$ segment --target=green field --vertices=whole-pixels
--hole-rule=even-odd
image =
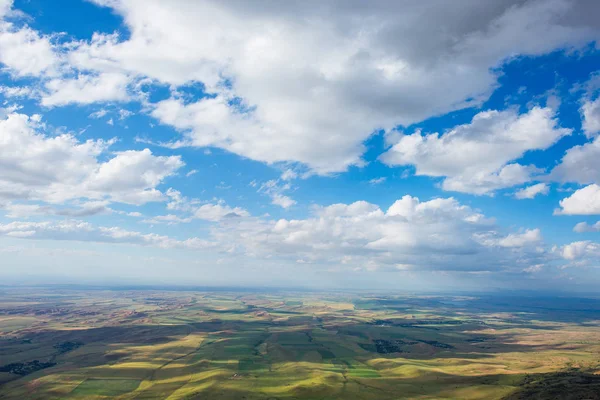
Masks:
[[[69,393],[71,398],[80,398],[85,399],[94,396],[105,396],[112,397],[122,395],[134,391],[139,385],[141,381],[133,379],[101,379],[91,378],[85,380]]]
[[[0,297],[0,399],[410,399],[466,399],[599,398],[600,381],[600,301],[589,299],[548,299],[493,297],[410,296],[374,294],[193,291],[22,289],[3,288]]]

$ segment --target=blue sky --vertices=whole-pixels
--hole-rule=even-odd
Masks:
[[[368,5],[333,1],[278,5],[268,2],[117,0],[72,1],[0,0],[0,118],[0,251],[4,260],[0,275],[8,282],[158,283],[445,290],[525,289],[595,291],[600,260],[600,61],[598,5],[572,0],[433,3],[375,1]]]

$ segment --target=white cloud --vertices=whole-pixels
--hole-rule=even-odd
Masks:
[[[9,98],[20,97],[33,97],[36,95],[35,90],[29,87],[23,86],[0,86],[0,91],[4,96]]]
[[[387,178],[385,177],[381,177],[377,178],[374,178],[370,180],[369,179],[369,184],[373,185],[377,185],[385,182]]]
[[[598,38],[597,4],[565,0],[484,2],[469,0],[435,3],[374,1],[367,4],[346,1],[265,3],[173,0],[95,0],[122,15],[130,34],[124,39],[115,34],[95,34],[91,40],[75,41],[41,34],[27,27],[0,21],[0,64],[14,77],[26,77],[31,87],[1,87],[5,97],[33,97],[46,107],[134,100],[156,119],[181,131],[181,137],[169,146],[214,147],[285,169],[280,179],[267,182],[259,188],[276,205],[287,209],[297,203],[288,195],[299,172],[331,174],[364,164],[365,141],[381,128],[394,146],[383,158],[392,165],[414,165],[417,174],[443,178],[443,189],[480,194],[529,182],[543,172],[532,165],[521,165],[518,160],[530,150],[546,149],[571,131],[558,127],[553,109],[536,107],[521,116],[514,110],[481,112],[471,122],[444,133],[403,135],[393,129],[452,111],[481,104],[497,86],[498,67],[518,55],[539,55],[587,44]],[[364,201],[315,208],[307,218],[274,220],[252,217],[247,210],[213,199],[210,203],[186,198],[174,188],[163,193],[162,184],[185,165],[180,157],[158,157],[148,150],[108,153],[112,141],[92,140],[81,142],[74,134],[48,132],[40,118],[3,110],[0,116],[0,197],[9,218],[52,216],[81,217],[107,211],[143,219],[148,223],[180,223],[200,219],[208,221],[214,242],[196,238],[185,240],[115,228],[96,227],[81,221],[47,222],[16,221],[0,225],[1,235],[27,239],[81,240],[175,248],[209,248],[251,256],[340,265],[361,269],[379,268],[486,271],[501,268],[530,272],[539,271],[547,258],[539,229],[505,232],[480,213],[452,198],[423,201],[407,195],[386,209]],[[555,171],[560,180],[591,184],[561,202],[562,213],[584,214],[597,209],[600,140],[570,150]],[[150,216],[109,209],[112,202],[136,204],[168,200],[166,215]],[[589,138],[597,134],[598,100],[582,103],[583,127]],[[173,97],[154,104],[144,92],[146,84],[169,86]],[[210,95],[194,101],[179,85],[202,84]],[[528,198],[549,190],[545,183],[521,189],[514,196]],[[129,117],[130,111],[110,106],[110,124]],[[7,14],[11,1],[0,0],[0,16]],[[596,245],[589,243],[579,246],[590,254]],[[562,254],[579,254],[575,244]],[[583,232],[596,228],[577,224]]]
[[[567,260],[576,260],[586,258],[590,258],[600,257],[600,245],[596,243],[589,241],[580,241],[568,244],[561,247],[557,248],[557,250],[562,257]]]
[[[363,143],[374,131],[417,122],[431,116],[482,103],[495,87],[497,76],[493,69],[516,55],[540,55],[558,49],[586,44],[597,38],[597,21],[579,18],[598,10],[589,2],[571,2],[566,0],[485,2],[466,0],[459,2],[437,2],[435,7],[422,3],[377,1],[367,4],[339,1],[314,6],[311,2],[291,2],[275,6],[271,3],[249,6],[245,2],[132,0],[98,1],[101,5],[110,6],[123,17],[131,35],[123,41],[116,35],[96,34],[90,42],[76,42],[65,57],[71,68],[103,74],[120,73],[133,79],[146,77],[175,86],[198,81],[217,96],[186,104],[176,97],[151,106],[157,119],[182,131],[185,137],[177,145],[215,146],[242,156],[269,163],[294,161],[306,164],[315,172],[324,174],[342,171],[351,165],[362,165]],[[533,171],[512,169],[501,173],[501,165],[464,186],[456,183],[455,190],[485,192],[524,180]],[[115,96],[112,90],[110,96],[95,96],[96,101]],[[78,101],[74,95],[59,101]]]
[[[13,4],[13,0],[0,0],[0,17],[3,17],[8,14],[11,10]]]
[[[576,182],[581,184],[600,183],[600,135],[592,141],[580,146],[574,146],[567,151],[560,164],[552,170],[550,177],[555,180],[563,182]]]
[[[108,110],[104,108],[90,114],[89,117],[94,119],[98,119],[103,117],[107,115],[108,114]]]
[[[583,117],[582,126],[584,132],[587,137],[595,137],[600,131],[600,97],[593,101],[589,100],[585,100],[581,108],[581,112]]]
[[[260,186],[258,191],[267,194],[271,199],[273,204],[281,207],[285,209],[289,208],[296,204],[296,201],[290,197],[284,194],[284,192],[289,191],[291,187],[290,183],[280,184],[278,180],[269,180]]]
[[[47,92],[42,95],[41,105],[49,107],[60,106],[74,103],[79,104],[88,104],[107,101],[124,101],[128,99],[127,87],[130,80],[126,75],[119,73],[102,73],[98,75],[80,75],[73,79],[56,78],[49,81],[44,85]]]
[[[185,138],[171,145],[217,146],[242,156],[268,163],[293,161],[306,164],[314,173],[327,174],[346,170],[350,165],[363,165],[364,141],[376,131],[414,123],[431,116],[482,103],[496,86],[497,74],[493,69],[517,55],[541,55],[557,49],[583,45],[597,39],[597,22],[579,17],[597,12],[596,5],[564,0],[530,1],[509,0],[493,4],[462,0],[462,4],[439,2],[434,8],[421,3],[376,1],[366,6],[342,1],[312,6],[308,3],[265,4],[251,8],[241,2],[133,0],[95,1],[110,8],[123,17],[131,35],[123,40],[116,34],[94,34],[92,39],[53,45],[51,39],[25,27],[18,29],[4,21],[0,33],[0,61],[15,74],[41,76],[42,104],[47,106],[128,100],[130,87],[158,120],[182,131]],[[449,177],[444,184],[451,190],[485,193],[525,181],[536,170],[521,165],[499,166],[473,178]],[[207,91],[217,95],[186,104],[178,95],[157,104],[148,104],[136,83],[153,81],[176,86],[202,81]]]
[[[176,215],[172,214],[162,215],[143,220],[141,222],[149,224],[158,224],[165,223],[170,225],[174,224],[183,223],[188,223],[192,221],[192,218],[182,218]]]
[[[116,243],[158,247],[163,248],[204,249],[214,247],[214,243],[194,237],[184,240],[178,240],[165,236],[154,234],[145,234],[134,231],[128,231],[118,227],[97,227],[86,222],[73,220],[57,222],[27,222],[17,221],[6,224],[0,224],[0,235],[4,235],[19,238],[34,239],[57,240],[86,241],[104,243]]]
[[[155,188],[184,165],[179,156],[154,156],[148,148],[140,151],[131,150],[117,153],[115,157],[99,165],[83,184],[84,189],[90,193],[109,193],[114,200],[128,203],[137,204],[164,199],[162,193]]]
[[[113,210],[107,207],[107,202],[101,201],[92,201],[90,202],[86,202],[76,207],[59,207],[36,204],[21,204],[9,203],[3,207],[7,212],[6,216],[13,219],[26,218],[34,216],[42,216],[53,215],[69,217],[77,217],[77,218],[101,214],[108,214],[113,212]]]
[[[285,121],[280,122],[281,126],[266,129],[254,115],[238,112],[229,106],[230,98],[219,96],[215,98],[208,98],[186,105],[181,100],[169,99],[158,103],[151,114],[165,124],[171,125],[187,133],[186,139],[171,146],[184,146],[191,145],[201,147],[211,146],[219,147],[248,158],[269,163],[296,161],[308,164],[317,172],[325,174],[344,170],[349,164],[358,163],[358,158],[364,150],[364,146],[354,141],[341,140],[331,143],[336,137],[324,141],[317,146],[311,136],[316,128],[295,133],[292,137],[284,132],[290,128],[283,125]]]
[[[533,175],[540,172],[537,168],[513,163],[528,151],[548,148],[562,137],[571,133],[569,129],[559,128],[553,109],[536,107],[521,116],[514,110],[481,112],[473,117],[471,123],[457,126],[442,135],[438,133],[422,134],[419,130],[413,134],[398,137],[396,144],[380,158],[389,165],[415,165],[417,175],[422,175],[445,178],[442,184],[442,189],[477,194],[488,194],[495,190],[522,184],[531,180]]]
[[[273,193],[272,196],[272,204],[279,206],[285,209],[289,208],[296,204],[297,202],[288,196],[277,193]]]
[[[549,185],[545,183],[538,183],[518,190],[515,194],[515,198],[520,199],[532,199],[539,195],[544,195],[548,194],[549,190]]]
[[[72,134],[61,134],[57,136],[44,135],[40,116],[36,115],[29,117],[23,114],[11,113],[0,119],[0,131],[2,135],[0,142],[0,198],[16,200],[39,200],[52,203],[57,203],[84,198],[95,200],[106,200],[136,204],[140,204],[150,201],[163,200],[163,194],[155,188],[184,165],[179,156],[160,157],[154,155],[147,149],[140,151],[126,151],[117,153],[107,161],[101,163],[97,158],[114,142],[101,140],[80,142]]]
[[[536,273],[541,272],[544,266],[543,264],[536,264],[523,269],[523,272],[530,273]]]
[[[556,215],[591,215],[600,214],[600,186],[596,184],[592,184],[574,192],[571,196],[561,200],[559,204],[560,204],[561,209],[554,210]]]
[[[600,221],[599,221],[594,224],[590,225],[585,222],[577,223],[573,230],[573,231],[578,233],[591,232],[600,232]]]
[[[189,201],[186,197],[182,196],[181,192],[172,188],[170,188],[164,193],[168,196],[169,200],[167,204],[167,209],[172,210],[188,211],[194,203]]]
[[[54,75],[58,60],[53,48],[50,37],[41,35],[37,32],[26,26],[22,28],[18,29],[11,23],[0,21],[0,63],[4,64],[8,71],[17,76],[31,76]]]
[[[503,247],[522,247],[526,245],[535,244],[539,244],[542,240],[541,231],[538,229],[534,229],[530,230],[527,230],[523,233],[519,234],[510,234],[504,238],[499,241],[498,244]]]
[[[222,190],[228,190],[232,188],[232,186],[225,183],[225,181],[220,181],[220,183],[214,187],[217,189]]]
[[[119,118],[120,120],[124,120],[134,115],[134,112],[131,111],[126,109],[120,109],[119,112]]]
[[[283,173],[282,172],[281,179],[285,181],[290,180],[296,179],[298,176],[298,175],[294,170],[290,169],[286,169]]]
[[[45,222],[28,222],[18,221],[0,225],[0,235],[31,239],[89,241],[113,243],[122,243],[169,248],[209,249],[234,255],[242,255],[247,258],[270,259],[280,263],[301,261],[311,264],[342,266],[347,269],[383,269],[488,271],[509,270],[520,272],[532,265],[543,265],[548,259],[539,230],[535,229],[501,235],[493,220],[451,198],[422,201],[408,195],[397,201],[386,210],[364,201],[314,208],[309,218],[272,220],[252,217],[243,209],[230,207],[222,203],[198,205],[182,197],[174,191],[168,191],[177,206],[172,207],[194,211],[183,217],[171,214],[143,220],[148,223],[170,223],[191,222],[192,217],[219,223],[211,225],[209,239],[192,238],[181,240],[159,235],[128,231],[118,227],[102,228],[79,221]]]
[[[186,177],[189,177],[194,175],[198,173],[199,171],[195,169],[194,169],[192,170],[191,170],[186,173]]]
[[[215,222],[221,221],[225,219],[232,219],[238,217],[246,217],[250,216],[248,211],[240,207],[230,207],[221,200],[214,203],[206,203],[196,199],[189,199],[176,190],[171,188],[165,194],[171,199],[167,205],[168,210],[178,211],[188,214],[189,218],[193,218]],[[167,219],[172,217],[166,216]]]
[[[387,268],[402,265],[417,269],[466,270],[492,270],[505,267],[521,266],[519,271],[531,264],[539,264],[544,256],[538,249],[542,245],[539,230],[532,230],[516,235],[500,237],[493,222],[468,206],[461,205],[454,199],[435,199],[424,202],[408,195],[397,201],[385,211],[373,204],[361,201],[350,204],[336,204],[325,207],[316,207],[308,219],[283,219],[276,221],[252,220],[242,221],[233,228],[215,234],[245,250],[247,254],[254,256],[287,258],[309,262],[345,265],[349,268],[364,268],[367,264],[372,268]],[[494,239],[490,241],[481,240],[483,236]]]
[[[540,229],[529,229],[522,231],[519,233],[511,233],[505,236],[500,235],[497,231],[479,232],[474,235],[475,240],[482,245],[492,248],[502,248],[512,250],[518,249],[519,250],[528,249],[534,252],[543,252],[543,240]]]
[[[211,221],[219,221],[225,218],[229,218],[244,217],[249,216],[249,213],[245,210],[239,207],[232,208],[224,204],[205,204],[194,210],[193,215],[196,218]]]

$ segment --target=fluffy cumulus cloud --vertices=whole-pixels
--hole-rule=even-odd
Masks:
[[[576,191],[570,196],[560,201],[560,209],[555,210],[555,214],[560,215],[596,215],[600,214],[600,186],[596,184],[592,184]]]
[[[589,100],[585,101],[581,109],[582,114],[583,118],[582,127],[586,136],[591,137],[595,137],[600,131],[600,97],[593,101]]]
[[[17,75],[44,76],[42,103],[50,106],[113,100],[120,101],[128,98],[128,87],[140,79],[149,79],[175,87],[199,81],[213,95],[189,103],[176,96],[147,107],[157,119],[185,133],[178,145],[217,146],[245,157],[269,163],[288,161],[304,163],[316,173],[324,174],[346,170],[350,165],[362,165],[363,142],[375,131],[418,122],[428,117],[480,103],[488,97],[498,80],[494,68],[516,55],[540,55],[554,50],[582,46],[597,38],[598,20],[587,17],[599,12],[596,2],[557,0],[505,0],[493,3],[470,0],[424,4],[409,1],[360,3],[343,1],[274,4],[270,2],[249,4],[233,1],[94,0],[99,5],[109,7],[122,16],[130,34],[125,40],[116,34],[95,34],[92,39],[54,45],[50,39],[26,27],[16,27],[6,22],[0,36],[2,62]],[[533,172],[525,166],[510,165],[469,182],[448,182],[456,190],[483,192],[524,180]]]
[[[517,247],[522,247],[526,245],[540,243],[542,240],[541,231],[538,229],[531,229],[533,230],[528,230],[523,233],[519,234],[511,234],[499,240],[498,244],[503,247],[510,247],[508,248]]]
[[[442,189],[477,194],[487,194],[495,190],[522,184],[529,181],[540,171],[533,165],[522,165],[515,162],[527,151],[545,149],[557,142],[560,138],[571,133],[569,129],[559,127],[553,109],[535,107],[521,116],[515,110],[499,111],[485,111],[474,116],[471,123],[457,126],[443,134],[435,133],[424,134],[420,130],[410,135],[397,136],[397,141],[390,150],[381,157],[384,162],[390,165],[415,165],[416,174],[443,178]]]
[[[56,74],[56,67],[58,62],[58,58],[54,51],[50,37],[41,35],[37,32],[28,27],[20,28],[15,27],[11,22],[0,21],[0,63],[4,64],[6,70],[12,74],[19,77],[34,76],[51,76]],[[4,5],[5,9],[9,8],[8,4],[5,0]]]
[[[561,161],[551,172],[549,177],[554,180],[567,183],[571,182],[586,186],[577,190],[570,196],[560,201],[560,207],[554,211],[556,215],[595,215],[600,214],[600,139],[598,135],[600,131],[600,99],[592,100],[585,98],[581,109],[583,133],[592,140],[580,145],[575,146],[567,150]],[[575,225],[574,232],[588,232],[596,230],[596,225],[592,226],[583,223]],[[588,89],[592,91],[596,90],[597,76],[587,83]]]
[[[588,265],[593,262],[600,262],[600,244],[589,241],[578,241],[559,247],[557,247],[553,250],[556,252],[566,260],[567,260],[573,263],[566,266],[581,266]]]
[[[597,222],[591,225],[585,222],[583,222],[576,224],[574,228],[574,232],[582,233],[587,232],[600,232],[600,221]]]
[[[129,83],[129,79],[126,75],[119,73],[102,73],[98,75],[79,75],[78,77],[70,79],[52,79],[45,84],[45,93],[41,101],[41,104],[48,107],[61,106],[69,104],[80,104],[80,105],[106,101],[125,101],[128,97],[127,87]]]
[[[520,199],[532,199],[539,195],[544,195],[548,194],[549,190],[549,185],[545,183],[539,183],[529,186],[528,186],[519,190],[515,193],[515,198]]]
[[[488,196],[508,187],[518,200],[548,194],[550,182],[576,183],[581,188],[562,200],[556,214],[600,214],[600,99],[589,88],[580,104],[582,130],[589,142],[570,149],[550,173],[524,160],[531,152],[548,149],[572,132],[558,123],[556,106],[539,106],[539,97],[521,109],[481,110],[466,124],[413,132],[410,125],[457,110],[481,106],[498,86],[501,67],[518,56],[541,56],[556,50],[582,50],[598,39],[600,2],[569,0],[460,0],[351,2],[346,0],[289,2],[220,0],[90,0],[121,17],[126,34],[100,32],[78,40],[67,34],[35,31],[29,19],[14,9],[12,0],[0,0],[0,66],[7,80],[0,84],[5,109],[0,110],[0,205],[5,214],[0,223],[0,236],[16,239],[70,240],[207,251],[235,256],[353,269],[477,271],[541,272],[558,259],[571,264],[599,256],[598,243],[577,242],[548,250],[539,228],[503,229],[491,218],[451,197],[423,200],[407,194],[386,208],[364,201],[349,202],[307,209],[293,198],[296,188],[315,174],[333,176],[373,159],[371,151],[364,157],[373,135],[384,131],[386,140],[382,163],[439,180],[442,190]],[[159,142],[176,154],[185,146],[220,148],[249,160],[275,165],[281,176],[238,176],[253,187],[198,199],[203,181],[196,175],[185,188],[168,188],[169,178],[179,173],[189,178],[205,167],[181,172],[185,164],[179,155],[158,155],[146,148],[114,150],[113,130],[132,127],[145,119],[172,129],[156,129],[147,143]],[[99,105],[83,109],[95,128],[101,118],[105,139],[81,139],[80,135],[45,124],[41,116],[8,104],[28,99],[26,110],[37,107],[55,116],[75,106]],[[207,236],[187,239],[121,228],[118,221],[127,216],[151,232],[172,229],[164,224],[198,224]],[[257,217],[231,201],[248,201],[255,191],[287,218]],[[363,188],[378,189],[392,181],[386,166],[378,165],[380,173],[360,175]],[[103,228],[82,219],[99,215],[114,222]],[[597,232],[598,224],[579,223],[575,232]],[[162,200],[162,212],[155,207],[131,208]],[[227,157],[214,150],[215,165]]]
[[[176,211],[186,210],[186,217],[172,214],[147,219],[141,222],[156,224],[167,224],[189,222],[196,218],[211,221],[209,237],[178,239],[163,235],[133,231],[117,227],[98,227],[86,222],[68,219],[54,222],[16,221],[0,224],[0,235],[20,239],[69,240],[149,246],[167,249],[181,249],[219,252],[248,259],[266,259],[284,264],[292,262],[328,266],[350,270],[471,271],[530,273],[541,271],[545,265],[559,258],[570,263],[582,254],[591,255],[594,244],[565,246],[561,248],[547,249],[539,229],[528,229],[507,233],[497,226],[494,220],[452,198],[436,198],[425,202],[407,194],[386,209],[364,201],[326,206],[315,206],[307,219],[275,219],[252,217],[245,210],[220,204],[198,204],[171,190],[172,209]]]
[[[12,112],[0,120],[0,199],[11,200],[37,200],[52,203],[62,203],[66,201],[79,199],[104,200],[134,204],[141,204],[151,201],[163,200],[164,196],[156,187],[185,164],[179,156],[154,156],[149,149],[138,151],[125,151],[114,154],[105,163],[98,159],[112,143],[112,141],[92,140],[81,142],[73,135],[69,133],[51,136],[44,133],[44,126],[38,115],[30,116]]]
[[[600,183],[600,137],[596,137],[594,140],[583,145],[575,146],[568,150],[559,165],[552,170],[551,177],[562,182],[575,182],[581,184]]]
[[[221,232],[212,232],[217,236],[222,235],[223,239],[235,242],[238,248],[255,256],[274,256],[312,263],[329,263],[354,268],[465,270],[495,270],[499,268],[523,268],[528,263],[541,264],[544,257],[539,229],[527,231],[521,234],[503,236],[497,229],[493,220],[451,198],[422,201],[408,195],[397,201],[386,210],[367,202],[361,201],[350,204],[336,204],[325,207],[315,207],[311,217],[304,219],[281,219],[276,221],[246,220]]]
[[[82,67],[95,68],[108,60],[121,68],[176,85],[195,80],[203,81],[209,89],[221,94],[187,105],[174,98],[158,104],[154,113],[157,118],[186,132],[187,143],[216,146],[253,159],[269,162],[290,160],[305,163],[319,173],[342,171],[350,165],[361,163],[362,143],[374,130],[413,123],[427,117],[477,103],[486,98],[497,79],[490,69],[516,54],[541,54],[553,49],[581,44],[595,38],[592,26],[573,21],[573,17],[591,11],[583,3],[558,0],[521,2],[505,1],[491,4],[467,0],[460,4],[438,1],[435,6],[408,2],[377,1],[362,5],[345,2],[307,2],[274,7],[270,4],[248,6],[237,2],[174,2],[124,0],[98,2],[113,8],[123,16],[132,33],[128,40],[119,42],[115,36],[99,37],[89,45],[81,47],[76,55]],[[254,111],[244,114],[230,105],[231,96],[239,97]],[[527,172],[513,170],[496,179],[518,179]],[[222,75],[231,79],[232,87],[225,92],[219,89]]]
[[[0,0],[0,17],[3,17],[9,13],[12,7],[13,1],[14,0]]]

